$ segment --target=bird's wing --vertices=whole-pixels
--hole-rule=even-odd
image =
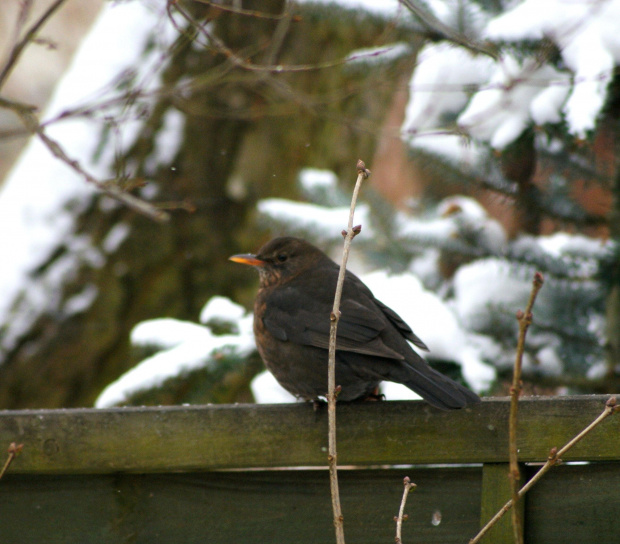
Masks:
[[[425,351],[430,351],[426,345],[412,330],[395,311],[390,308],[378,300],[374,299],[375,304],[382,310],[385,315],[406,339],[410,341],[419,348]]]
[[[329,344],[331,304],[326,300],[319,300],[292,286],[276,290],[269,295],[263,320],[264,325],[273,336],[281,340],[328,349]],[[390,325],[380,308],[374,305],[374,300],[364,297],[361,301],[343,298],[340,309],[341,314],[337,331],[337,350],[348,351],[380,357],[403,360],[404,356],[384,344],[379,334]]]

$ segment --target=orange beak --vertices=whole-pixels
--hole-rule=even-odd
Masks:
[[[253,254],[240,254],[229,257],[229,260],[246,265],[257,266],[261,267],[266,265],[267,263],[259,259]]]

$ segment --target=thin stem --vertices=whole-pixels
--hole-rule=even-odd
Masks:
[[[398,516],[399,517],[395,518],[396,524],[396,535],[395,540],[396,544],[402,544],[402,524],[408,517],[403,513],[408,495],[411,490],[416,488],[416,483],[411,483],[409,477],[405,477],[403,481],[404,485],[404,489],[402,497]]]
[[[357,164],[358,175],[352,198],[347,231],[343,231],[344,237],[344,246],[342,259],[337,282],[332,312],[330,316],[330,330],[328,372],[328,392],[327,396],[328,404],[328,459],[332,505],[337,544],[345,544],[343,517],[340,502],[337,469],[336,424],[336,401],[337,391],[335,379],[336,332],[340,314],[339,310],[351,241],[360,232],[361,227],[353,227],[353,221],[356,203],[362,181],[370,175],[370,171],[366,169],[364,163],[360,160]]]
[[[168,7],[173,8],[206,39],[209,47],[212,47],[223,55],[232,63],[236,66],[242,69],[253,72],[261,72],[277,74],[315,71],[338,67],[346,64],[350,62],[351,58],[347,57],[325,62],[312,64],[292,65],[266,65],[256,64],[247,60],[243,57],[232,50],[217,36],[205,25],[200,23],[176,2],[169,2]],[[355,59],[371,58],[379,56],[385,53],[385,49],[356,55]],[[286,16],[284,12],[277,17],[282,18]]]
[[[418,2],[413,0],[400,0],[401,4],[408,8],[411,13],[417,17],[431,34],[439,35],[441,39],[445,39],[472,51],[475,54],[482,54],[498,61],[498,54],[484,44],[478,43],[468,38],[444,23],[439,19],[429,10]]]
[[[220,3],[209,0],[194,0],[192,1],[208,5],[215,9],[239,15],[242,15],[254,18],[263,19],[280,20],[287,17],[286,13],[278,14],[273,14],[254,10],[250,10],[229,6],[223,5]]]
[[[0,98],[0,107],[8,107],[18,115],[29,132],[38,136],[41,141],[55,157],[63,162],[102,192],[144,215],[159,222],[163,222],[169,220],[169,215],[163,211],[133,195],[122,190],[115,185],[106,183],[97,179],[85,170],[78,161],[69,157],[61,145],[55,140],[48,136],[31,109],[27,106]]]
[[[556,448],[552,448],[546,462],[541,468],[520,490],[517,498],[521,499],[542,477],[551,467],[561,462],[561,457],[596,427],[612,414],[616,413],[620,409],[617,405],[616,397],[611,397],[606,403],[605,410],[591,423],[573,438],[558,451]],[[503,516],[507,511],[511,509],[514,503],[512,499],[506,503],[468,544],[477,544],[485,535]]]
[[[35,23],[26,33],[22,40],[16,43],[10,52],[9,57],[5,64],[0,71],[0,88],[3,86],[27,45],[33,41],[41,28],[49,19],[67,0],[56,0],[41,16]]]
[[[512,386],[510,392],[511,399],[509,421],[509,456],[510,464],[509,475],[513,504],[517,504],[519,497],[519,488],[520,472],[518,464],[517,433],[518,402],[522,389],[521,375],[522,371],[522,362],[527,331],[532,322],[532,310],[538,293],[544,282],[544,278],[540,272],[535,272],[532,288],[525,312],[517,311],[517,317],[519,324],[519,334],[515,359]],[[512,521],[515,544],[523,544],[523,530],[521,517],[516,507],[512,512]]]
[[[13,441],[8,448],[8,457],[4,465],[0,471],[0,479],[2,478],[16,456],[20,454],[23,448],[23,444],[18,445]]]

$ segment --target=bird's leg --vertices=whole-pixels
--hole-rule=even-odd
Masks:
[[[376,387],[373,392],[368,395],[368,396],[364,398],[364,401],[385,401],[386,399],[385,395],[381,393],[379,393],[379,387]]]

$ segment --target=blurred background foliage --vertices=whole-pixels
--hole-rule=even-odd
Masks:
[[[160,225],[98,194],[77,206],[74,236],[87,235],[94,247],[102,247],[112,230],[124,224],[130,232],[100,267],[83,258],[56,295],[66,301],[92,283],[98,294],[92,305],[72,315],[45,311],[4,351],[0,374],[0,406],[4,408],[91,406],[106,385],[163,346],[131,348],[130,331],[140,322],[162,316],[195,323],[205,302],[215,295],[228,297],[250,308],[257,285],[256,276],[226,260],[232,254],[253,251],[275,234],[301,234],[329,249],[338,246],[340,228],[326,235],[320,225],[301,226],[299,220],[269,211],[269,199],[277,197],[327,208],[347,205],[358,158],[363,158],[374,174],[362,197],[369,210],[369,221],[355,243],[364,257],[363,267],[416,272],[425,287],[450,305],[458,302],[459,285],[469,288],[461,269],[473,272],[472,263],[504,263],[498,285],[507,277],[525,286],[536,269],[547,277],[529,344],[531,392],[609,392],[618,387],[618,191],[619,80],[616,72],[594,130],[577,139],[563,121],[537,126],[531,121],[521,135],[500,149],[478,137],[480,157],[475,164],[449,160],[400,136],[410,95],[408,86],[422,47],[446,41],[459,48],[453,36],[412,15],[404,1],[396,17],[343,5],[245,0],[220,10],[215,3],[184,0],[161,11],[183,30],[162,57],[160,82],[149,101],[142,101],[131,70],[118,78],[116,91],[125,108],[123,119],[105,117],[101,130],[101,148],[118,147],[116,136],[119,122],[137,122],[138,129],[131,143],[112,155],[116,181],[140,196],[171,208],[171,221]],[[263,368],[255,353],[243,357],[234,353],[205,355],[205,364],[159,384],[159,389],[137,392],[126,403],[141,404],[250,401],[250,380]],[[506,393],[505,378],[516,339],[515,311],[524,304],[521,291],[513,299],[481,300],[479,313],[462,326],[487,347],[482,360],[498,369],[498,379],[487,389],[489,393]],[[561,68],[557,47],[545,40],[493,44],[493,51],[511,51]],[[559,231],[601,242],[599,251],[592,245],[567,242],[561,256],[545,249],[541,240]],[[170,115],[182,118],[177,134],[180,144],[172,157],[156,156],[160,134],[169,130]],[[57,250],[44,258],[29,280],[42,282],[57,261],[75,249],[65,240],[59,240]],[[322,188],[298,182],[309,167],[333,172],[335,183]],[[18,296],[0,331],[8,335],[14,315],[30,310],[27,295]],[[474,35],[475,24],[454,12],[454,30],[464,37]],[[555,371],[535,370],[547,347],[561,362]],[[398,54],[349,57],[361,50],[399,44]],[[466,2],[492,16],[505,10],[502,2]],[[455,115],[442,118],[447,129],[466,139]],[[459,377],[459,366],[440,359],[435,364]],[[450,223],[441,235],[423,225]],[[494,281],[489,268],[484,268],[482,283]],[[469,198],[450,200],[451,195],[463,195]],[[477,90],[466,88],[468,98]]]

